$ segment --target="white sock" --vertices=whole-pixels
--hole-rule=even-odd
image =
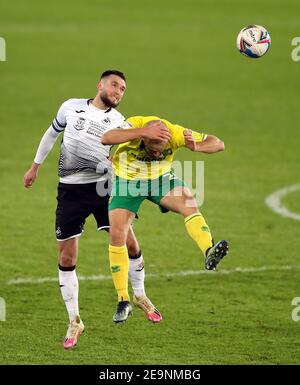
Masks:
[[[142,254],[140,257],[135,259],[129,258],[129,277],[132,287],[133,290],[136,297],[141,297],[145,295],[144,281],[145,279],[145,273],[143,257]]]
[[[76,315],[79,315],[79,307],[78,303],[79,285],[78,280],[75,269],[71,271],[63,271],[59,269],[59,281],[62,297],[65,303],[66,307],[69,317],[70,323],[74,320]]]

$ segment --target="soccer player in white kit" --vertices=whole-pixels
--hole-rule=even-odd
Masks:
[[[59,256],[59,281],[61,292],[69,317],[69,325],[63,345],[65,349],[71,348],[77,344],[77,340],[84,330],[84,326],[80,317],[78,301],[79,286],[76,271],[79,238],[83,230],[85,220],[89,215],[93,214],[97,223],[98,230],[109,229],[108,212],[108,203],[111,184],[111,167],[109,157],[111,146],[101,144],[101,137],[107,131],[114,128],[127,128],[127,124],[123,115],[115,109],[123,97],[126,87],[126,79],[122,72],[115,70],[107,70],[102,75],[97,85],[98,91],[94,99],[70,99],[64,102],[59,109],[56,117],[41,139],[32,167],[24,174],[24,185],[27,189],[32,186],[38,175],[38,170],[60,135],[64,132],[59,162],[59,179],[57,199],[56,222],[56,237],[58,242]],[[146,317],[153,322],[159,322],[163,319],[160,313],[146,296],[144,285],[144,262],[139,245],[131,227],[127,240],[127,245],[129,257],[129,276],[135,296],[141,301],[136,304],[145,312]]]

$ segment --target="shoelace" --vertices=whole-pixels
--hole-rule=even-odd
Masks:
[[[155,311],[155,307],[154,306],[149,299],[146,298],[141,301],[140,302],[141,305],[144,305],[148,312],[152,311],[153,312]]]
[[[81,324],[77,323],[72,323],[69,327],[68,331],[67,332],[66,338],[70,338],[76,335],[77,332],[79,328],[79,325]]]
[[[125,309],[127,306],[129,302],[125,301],[120,301],[118,304],[117,309],[117,313],[122,313]]]

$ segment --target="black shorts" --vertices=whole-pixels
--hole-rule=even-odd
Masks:
[[[58,241],[60,241],[80,236],[83,231],[85,220],[92,213],[96,221],[98,230],[109,230],[108,207],[109,195],[102,197],[97,194],[96,187],[97,183],[79,184],[69,184],[59,183],[58,187],[56,217],[56,237]]]

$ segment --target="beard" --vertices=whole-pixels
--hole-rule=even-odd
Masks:
[[[110,100],[105,92],[103,92],[100,94],[100,98],[101,100],[107,107],[112,108],[116,108],[119,104],[120,103],[115,103]]]

